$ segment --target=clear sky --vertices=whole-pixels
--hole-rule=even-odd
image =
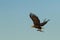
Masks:
[[[0,40],[60,40],[60,0],[0,0]],[[33,24],[33,23],[29,16],[30,12],[31,12],[37,15],[41,21],[41,22],[46,18],[51,20],[44,26],[44,30],[43,31],[45,32],[41,32],[35,31],[37,30],[31,27]]]

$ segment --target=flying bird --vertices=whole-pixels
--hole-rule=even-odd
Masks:
[[[29,15],[32,20],[34,25],[31,27],[39,29],[37,31],[43,32],[42,31],[43,28],[41,27],[44,26],[49,20],[50,19],[46,20],[45,20],[41,23],[39,19],[35,14],[31,13],[29,14],[31,15]]]

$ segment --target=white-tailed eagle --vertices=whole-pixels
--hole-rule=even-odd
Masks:
[[[41,28],[42,30],[42,26],[44,26],[49,20],[50,19],[46,20],[44,20],[41,24],[39,19],[35,14],[31,13],[29,14],[31,15],[29,15],[32,20],[34,24],[33,27],[39,29],[36,31],[41,31],[42,32]]]

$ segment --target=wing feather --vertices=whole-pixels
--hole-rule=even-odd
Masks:
[[[30,12],[30,17],[32,20],[35,26],[36,25],[40,25],[40,21],[36,15],[31,13]]]
[[[44,26],[46,23],[47,25],[47,22],[51,20],[48,19],[46,22],[45,20],[41,23],[39,24],[42,26]]]

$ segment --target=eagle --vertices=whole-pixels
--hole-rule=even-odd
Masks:
[[[49,20],[50,19],[46,20],[46,19],[41,23],[39,19],[35,14],[31,13],[29,14],[31,15],[29,15],[32,20],[34,25],[31,27],[39,29],[37,31],[43,32],[42,31],[43,28],[41,27],[44,26],[46,23],[47,25],[47,23]]]

